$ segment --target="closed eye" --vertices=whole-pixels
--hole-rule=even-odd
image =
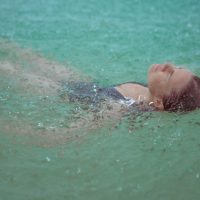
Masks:
[[[168,74],[167,81],[168,82],[171,78],[174,72],[172,72]]]

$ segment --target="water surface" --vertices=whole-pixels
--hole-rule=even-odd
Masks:
[[[200,158],[199,111],[183,114],[151,112],[141,113],[134,110],[122,115],[118,106],[114,112],[108,104],[102,104],[95,109],[89,105],[78,102],[71,102],[59,96],[60,80],[94,82],[102,86],[107,86],[128,81],[146,81],[146,71],[151,64],[169,62],[186,67],[200,76],[200,22],[200,4],[198,0],[166,1],[129,0],[125,1],[103,0],[72,1],[68,0],[50,1],[37,0],[30,2],[22,0],[2,0],[0,6],[0,129],[0,195],[2,199],[116,199],[159,199],[170,200],[199,199],[200,177]]]

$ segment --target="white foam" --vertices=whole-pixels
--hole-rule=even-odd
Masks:
[[[125,97],[125,100],[120,100],[120,104],[124,105],[129,106],[133,105],[136,101],[133,99],[129,97]]]

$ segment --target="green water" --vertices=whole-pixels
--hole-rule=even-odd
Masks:
[[[145,82],[147,69],[152,63],[172,62],[178,65],[183,65],[200,76],[200,2],[196,0],[155,1],[135,0],[118,1],[110,0],[104,1],[90,0],[82,1],[62,0],[36,1],[15,0],[2,0],[0,4],[0,130],[0,199],[4,200],[17,199],[65,199],[69,200],[84,199],[111,199],[128,200],[133,199],[198,200],[200,196],[200,118],[199,110],[186,114],[156,113],[138,113],[130,112],[122,116],[118,112],[107,116],[104,104],[95,113],[89,105],[83,105],[78,102],[70,103],[60,98],[57,91],[59,86],[57,82],[64,79],[95,81],[102,85],[110,85],[127,81],[140,81]]]

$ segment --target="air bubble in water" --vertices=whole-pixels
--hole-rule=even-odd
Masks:
[[[45,128],[43,123],[42,122],[38,122],[37,127],[40,129],[44,129]]]
[[[48,162],[52,161],[51,160],[47,155],[46,160]]]

